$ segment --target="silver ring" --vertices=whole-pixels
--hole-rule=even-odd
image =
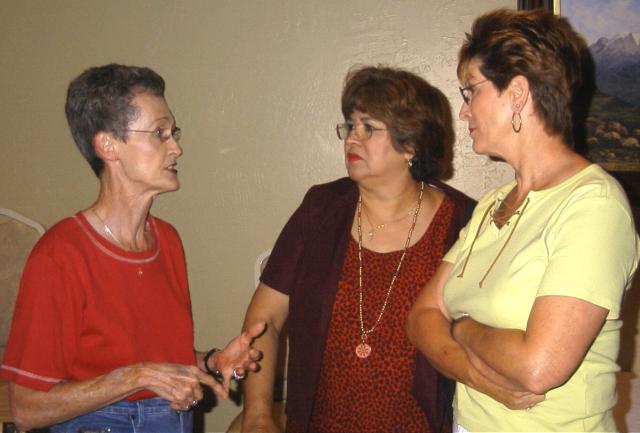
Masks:
[[[245,375],[239,375],[236,370],[237,369],[233,369],[232,376],[236,381],[239,381],[245,378]]]
[[[194,407],[195,406],[199,403],[198,402],[197,400],[193,400],[190,402],[190,406]]]

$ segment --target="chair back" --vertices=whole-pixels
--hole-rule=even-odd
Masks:
[[[7,340],[11,325],[14,304],[24,266],[31,250],[39,238],[45,231],[43,226],[28,218],[10,209],[0,208],[0,360]]]

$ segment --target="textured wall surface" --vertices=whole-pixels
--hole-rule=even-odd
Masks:
[[[4,130],[0,142],[0,206],[12,208],[48,226],[94,201],[98,183],[74,147],[64,119],[63,107],[67,83],[87,66],[112,62],[147,65],[157,70],[167,80],[167,99],[183,131],[184,156],[179,160],[181,191],[158,198],[152,211],[173,223],[181,233],[187,252],[198,348],[220,345],[238,331],[253,288],[253,265],[256,255],[272,246],[277,234],[310,185],[345,175],[341,147],[333,128],[341,118],[339,100],[344,74],[355,64],[387,64],[409,68],[439,87],[450,99],[456,117],[460,104],[455,71],[457,50],[474,17],[499,5],[513,7],[516,0],[427,0],[225,1],[113,0],[61,0],[54,2],[6,0],[0,2],[0,116]],[[512,177],[511,168],[472,154],[465,123],[456,121],[455,174],[450,183],[475,197]],[[222,431],[239,408],[230,402],[223,402],[206,416],[206,431]]]

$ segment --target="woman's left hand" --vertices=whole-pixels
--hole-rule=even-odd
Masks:
[[[238,380],[243,379],[248,371],[256,371],[259,367],[258,361],[261,356],[261,352],[251,347],[255,338],[262,334],[265,329],[265,323],[260,322],[251,326],[247,331],[243,332],[229,342],[223,350],[215,353],[210,362],[210,369],[220,372],[222,379],[222,385],[224,389],[224,394],[219,397],[227,398],[230,382],[232,378]]]
[[[471,351],[465,350],[472,368],[470,372],[474,380],[474,389],[485,394],[512,410],[517,410],[530,409],[539,403],[545,400],[546,396],[543,394],[537,394],[524,390],[512,381],[500,375],[487,365]],[[485,380],[478,380],[481,376]]]

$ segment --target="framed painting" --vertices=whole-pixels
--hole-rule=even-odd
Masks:
[[[581,34],[587,43],[592,58],[595,90],[590,98],[585,118],[584,133],[578,146],[589,159],[599,164],[616,176],[625,187],[633,204],[640,204],[640,1],[618,0],[518,0],[518,9],[544,8],[567,18],[577,32]]]

